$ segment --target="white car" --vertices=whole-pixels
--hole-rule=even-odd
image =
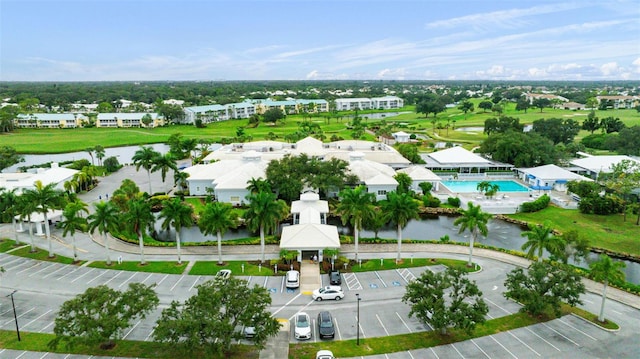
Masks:
[[[340,300],[344,297],[344,293],[341,287],[337,286],[327,286],[314,290],[312,296],[313,300],[319,301],[332,299],[335,300]]]
[[[286,273],[286,288],[290,288],[292,289],[299,288],[300,284],[300,273],[295,270],[291,270]]]
[[[306,340],[311,339],[311,323],[310,318],[308,314],[304,312],[299,312],[301,313],[296,314],[295,327],[294,333],[295,339],[302,340]]]
[[[316,355],[316,359],[335,359],[332,352],[328,350],[319,350]]]
[[[216,273],[215,277],[217,280],[226,281],[229,279],[232,273],[231,270],[226,269],[222,269]]]

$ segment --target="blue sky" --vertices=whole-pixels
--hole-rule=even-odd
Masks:
[[[640,80],[640,0],[575,1],[471,0],[368,0],[210,1],[146,0],[90,0],[62,1],[0,0],[0,81],[15,81],[275,80],[332,80],[336,79],[399,80]]]

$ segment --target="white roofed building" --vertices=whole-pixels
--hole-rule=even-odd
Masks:
[[[41,181],[43,185],[48,185],[55,182],[55,188],[59,190],[64,190],[64,183],[72,179],[73,176],[80,171],[62,167],[59,167],[57,163],[52,163],[50,168],[39,168],[28,172],[12,173],[0,173],[0,188],[4,188],[8,190],[16,189],[20,192],[26,189],[34,189],[36,181]]]
[[[426,154],[422,154],[421,157],[426,163],[425,167],[435,172],[440,171],[444,171],[455,172],[461,174],[470,174],[481,175],[489,171],[512,171],[513,165],[496,162],[488,159],[465,149],[459,146],[454,147]]]
[[[413,165],[406,168],[401,169],[397,170],[397,173],[404,173],[408,175],[412,180],[411,189],[416,192],[423,191],[419,186],[420,183],[425,182],[432,183],[432,191],[438,191],[441,178],[430,170],[420,165]]]
[[[563,192],[567,190],[567,183],[571,181],[593,181],[593,180],[557,166],[552,164],[531,168],[520,168],[516,169],[519,178],[531,188],[535,190],[554,190]]]
[[[389,166],[364,159],[364,154],[357,152],[353,152],[349,154],[349,172],[354,175],[357,176],[361,183],[365,185],[367,189],[367,192],[372,193],[376,196],[376,200],[381,200],[386,199],[387,192],[395,191],[399,183],[394,178],[396,172]]]

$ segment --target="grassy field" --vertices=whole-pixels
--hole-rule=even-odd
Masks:
[[[100,261],[91,262],[88,266],[94,268],[109,269],[129,271],[175,274],[182,274],[189,262],[183,261],[181,265],[176,262],[148,262],[144,265],[140,265],[140,261],[123,261],[121,264],[114,260],[111,265],[107,265],[106,262]]]
[[[636,217],[627,216],[627,220],[623,221],[623,215],[612,215],[604,216],[583,214],[576,210],[569,210],[551,206],[541,211],[533,213],[520,213],[507,216],[516,219],[539,224],[549,221],[554,229],[564,232],[570,230],[574,230],[578,231],[580,235],[588,239],[591,246],[601,248],[620,253],[626,253],[640,256],[640,228],[635,223]]]

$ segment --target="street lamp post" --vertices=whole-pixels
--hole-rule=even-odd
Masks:
[[[18,341],[21,341],[18,323],[14,300],[13,293],[14,295],[17,291],[18,290],[14,290],[14,291],[7,295],[7,297],[11,297],[12,304],[15,322]]]
[[[359,345],[359,341],[360,337],[359,332],[360,334],[360,327],[359,323],[360,319],[359,312],[360,314],[359,308],[359,304],[361,299],[359,293],[356,293],[357,301],[357,329],[357,345]]]

